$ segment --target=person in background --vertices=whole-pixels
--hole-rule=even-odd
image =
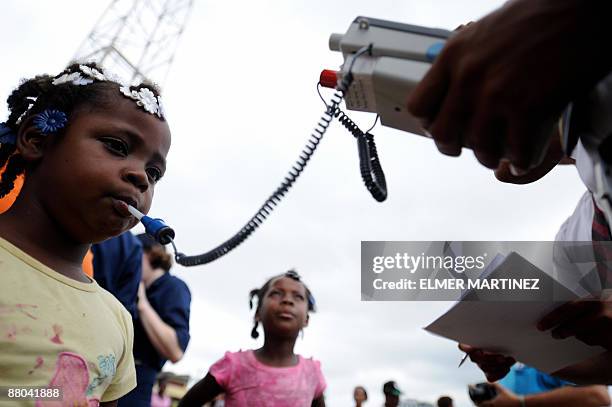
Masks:
[[[441,396],[437,401],[437,407],[453,407],[453,399],[448,396]]]
[[[225,405],[225,397],[224,393],[220,393],[222,394],[217,395],[211,402],[204,404],[204,407],[224,407]]]
[[[602,407],[610,405],[610,398],[606,386],[597,385],[585,386],[575,386],[570,383],[544,373],[532,367],[517,363],[503,379],[494,385],[497,390],[498,395],[491,400],[480,403],[478,407],[510,407],[514,406],[565,407]]]
[[[136,313],[136,304],[138,289],[141,280],[143,251],[140,241],[129,231],[118,236],[93,245],[91,251],[92,256],[86,257],[83,266],[85,270],[91,268],[90,274],[99,285],[107,290],[116,297],[135,319]]]
[[[315,311],[315,301],[309,289],[293,269],[271,278],[262,287],[251,290],[250,297],[250,306],[254,297],[258,299],[254,319],[254,325],[251,331],[251,336],[254,340],[259,337],[258,326],[262,323],[264,334],[264,345],[259,349],[234,352],[226,352],[224,356],[211,367],[207,375],[190,389],[180,402],[179,407],[198,407],[214,398],[221,393],[225,393],[225,406],[232,407],[267,406],[272,407],[325,407],[324,394],[326,383],[318,361],[295,354],[294,349],[296,341],[302,329],[308,325],[310,312]]]
[[[156,378],[168,359],[174,364],[182,358],[190,339],[189,322],[191,295],[187,285],[169,272],[172,265],[172,259],[163,246],[158,243],[150,236],[146,234],[136,236],[142,245],[144,254],[142,258],[142,280],[138,292],[137,315],[134,321],[134,354],[138,383],[137,388],[119,401],[119,406],[132,407],[149,406],[153,386]]]
[[[152,407],[170,407],[172,403],[171,398],[167,395],[165,393],[166,388],[167,384],[167,378],[164,374],[159,374],[157,382],[157,391],[153,392],[150,405]]]
[[[355,387],[353,395],[355,403],[355,407],[362,407],[363,403],[367,401],[368,397],[366,389],[362,386],[358,386],[356,387]]]
[[[400,390],[396,385],[395,381],[389,381],[383,384],[383,393],[385,397],[384,407],[396,407],[400,406],[400,396],[402,392]]]

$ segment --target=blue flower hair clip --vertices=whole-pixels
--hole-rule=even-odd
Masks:
[[[67,121],[67,117],[65,113],[61,111],[53,109],[47,109],[36,115],[33,120],[34,125],[39,129],[42,134],[47,134],[53,133],[66,126]]]
[[[316,303],[314,297],[313,298],[312,294],[308,294],[308,302],[313,310],[317,309],[316,308]]]
[[[5,124],[7,123],[0,123],[0,144],[16,144],[16,135],[10,127]]]

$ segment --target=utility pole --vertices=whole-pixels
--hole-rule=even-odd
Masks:
[[[109,69],[132,83],[140,82],[146,79],[161,84],[165,81],[174,57],[179,40],[184,30],[193,5],[194,0],[113,0],[100,18],[75,55],[73,60],[81,62],[94,61]]]

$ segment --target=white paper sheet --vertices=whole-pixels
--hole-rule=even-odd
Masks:
[[[472,290],[468,293],[447,312],[424,329],[430,332],[463,343],[494,352],[504,354],[547,373],[551,373],[563,368],[604,352],[604,348],[589,346],[572,337],[562,340],[552,339],[550,332],[539,332],[536,327],[537,322],[548,313],[575,295],[570,291],[516,253],[512,253],[494,270],[484,272],[488,279],[499,278],[539,278],[542,285],[554,290],[554,294],[541,301],[526,299],[518,301],[507,294],[501,293],[499,297],[504,301],[474,300],[481,295]],[[521,291],[521,296],[530,294]]]

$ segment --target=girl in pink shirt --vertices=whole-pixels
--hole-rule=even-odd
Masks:
[[[294,407],[325,406],[323,394],[326,384],[320,368],[320,363],[310,358],[306,359],[293,353],[295,343],[300,331],[307,326],[309,317],[308,311],[314,312],[314,299],[306,286],[295,271],[291,270],[283,274],[272,278],[259,289],[252,290],[250,294],[251,304],[254,297],[258,299],[251,336],[256,339],[259,335],[257,328],[261,322],[264,332],[264,344],[260,349],[235,352],[228,352],[211,367],[206,377],[193,386],[180,402],[179,407],[199,406],[214,399],[219,393],[225,393],[225,407]]]

